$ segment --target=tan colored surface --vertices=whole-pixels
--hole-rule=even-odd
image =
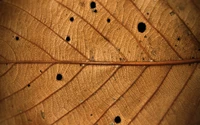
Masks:
[[[94,125],[112,125],[116,124],[114,120],[116,116],[120,116],[121,120],[118,124],[125,125],[155,125],[159,124],[164,125],[196,125],[200,124],[200,27],[200,2],[197,0],[130,0],[94,0],[97,12],[90,8],[91,0],[0,0],[0,125]],[[142,33],[138,32],[137,25],[143,21],[146,25],[146,30]],[[62,74],[62,80],[55,80],[58,73]],[[66,36],[70,36],[70,42],[66,41]],[[70,17],[74,18],[73,22],[70,21]],[[110,22],[106,22],[109,17]],[[174,62],[179,61],[178,65]],[[19,40],[15,39],[19,36]]]

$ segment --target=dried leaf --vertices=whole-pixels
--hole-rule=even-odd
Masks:
[[[185,1],[179,0],[148,0],[144,1],[138,0],[72,0],[0,0],[0,109],[0,124],[3,125],[47,125],[51,124],[76,125],[91,125],[89,124],[100,125],[128,124],[135,125],[161,124],[180,125],[194,125],[200,123],[200,64],[200,4],[198,0]]]

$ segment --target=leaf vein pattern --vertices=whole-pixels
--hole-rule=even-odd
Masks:
[[[164,119],[167,114],[174,104],[178,98],[184,90],[185,89],[187,85],[194,73],[196,69],[198,64],[196,64],[196,65],[192,72],[188,78],[184,85],[179,92],[169,107],[161,119],[158,124],[162,124],[161,123]]]
[[[160,35],[167,43],[170,47],[176,54],[179,58],[183,60],[183,59],[180,55],[174,48],[173,46],[172,48],[172,46],[165,36],[150,22],[148,20],[140,10],[135,4],[132,0],[129,1],[132,3],[132,4],[138,11],[143,17],[152,27],[152,28],[156,30]],[[155,10],[155,7],[154,8]]]
[[[47,71],[49,70],[47,69],[49,69],[55,64],[52,64],[50,65],[40,74],[36,77],[29,83],[27,84],[19,90],[15,92],[10,94],[9,96],[5,97],[4,98],[0,100],[0,102],[8,98],[21,91],[25,89],[27,85],[32,83],[36,80]],[[14,65],[14,64],[13,63],[13,65]]]
[[[137,77],[135,81],[133,81],[133,83],[126,89],[124,93],[119,96],[120,97],[116,99],[115,102],[108,107],[107,110],[105,110],[103,114],[98,118],[94,124],[95,125],[96,125],[103,116],[107,113],[109,109],[115,105],[120,99],[122,97],[131,89],[135,82],[136,84],[137,81],[146,70],[148,67],[146,66],[142,71],[138,77]]]
[[[111,79],[117,72],[121,67],[116,68],[115,70],[107,79],[99,88],[96,88],[98,89],[94,91],[96,92],[94,92],[83,101],[72,109],[66,113],[62,116],[52,123],[52,125],[59,121],[61,119],[66,116],[71,112],[80,106],[88,100],[93,96],[94,96],[94,94],[98,91]]]
[[[7,74],[13,67],[16,63],[13,63],[5,72],[0,75],[0,78]]]
[[[7,61],[9,60],[4,57],[5,56],[0,55],[0,57]]]
[[[111,44],[109,45],[111,45],[117,50],[118,50],[116,46],[107,38],[100,32],[92,25],[86,20],[82,17],[80,16],[82,15],[80,15],[68,7],[61,3],[56,0],[53,1],[55,1],[59,4],[65,8],[69,10],[75,14],[85,22],[92,28],[102,37],[109,43]],[[124,54],[119,51],[117,52],[119,52],[122,57],[123,55],[123,58],[127,61],[128,60],[125,56]]]
[[[105,7],[104,5],[103,7],[103,4],[97,0],[100,5],[112,16],[115,20],[127,30],[136,40],[136,41],[140,47],[151,60],[153,60],[153,59],[150,55],[139,42],[139,41],[135,35],[124,25],[121,23],[123,22],[121,22],[114,16],[109,12],[111,11],[108,11]]]
[[[29,40],[17,33],[11,29],[8,28],[1,25],[0,26],[1,27],[12,32],[20,37],[24,39],[30,43],[38,48],[43,51],[48,55],[55,61],[57,60],[49,53],[41,47],[33,42]]]
[[[173,66],[170,67],[170,68],[163,79],[160,84],[156,89],[151,96],[145,103],[141,108],[139,111],[138,113],[137,111],[137,113],[131,120],[128,124],[128,125],[132,123],[131,122],[135,120],[135,119],[144,108],[150,101],[156,93],[160,88],[164,82],[167,77]]]
[[[7,121],[7,120],[22,114],[26,112],[27,112],[40,104],[49,98],[54,94],[59,91],[63,88],[69,84],[67,83],[69,83],[75,78],[76,78],[77,75],[81,73],[80,72],[87,66],[85,66],[81,68],[68,82],[58,89],[49,95],[39,102],[30,108],[19,113],[4,120],[0,123],[0,124],[6,121]],[[53,63],[52,65],[54,65]]]
[[[44,23],[38,19],[30,13],[22,8],[19,7],[10,3],[4,2],[5,3],[8,5],[12,6],[19,9],[20,10],[26,13],[36,20],[42,24],[55,34],[61,39],[64,41],[65,41],[61,36],[48,26]],[[88,59],[86,56],[73,46],[71,45],[72,44],[66,43],[70,46],[81,55],[87,59]],[[39,46],[38,45],[38,47],[39,47]]]
[[[190,32],[195,39],[195,41],[197,41],[198,45],[200,41],[199,41],[192,31],[190,27],[189,29],[189,27],[178,14],[177,12],[173,10],[172,6],[167,2],[168,6],[170,7],[180,20],[183,24]],[[193,40],[192,42],[194,42]],[[191,1],[192,1],[193,0],[191,0]]]

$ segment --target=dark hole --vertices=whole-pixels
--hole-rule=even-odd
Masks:
[[[148,11],[146,14],[149,15]]]
[[[17,36],[14,38],[17,40],[19,40],[19,37]]]
[[[179,37],[176,39],[179,41],[182,39]]]
[[[197,50],[200,51],[200,49]]]
[[[85,66],[85,64],[80,64],[81,67]]]
[[[170,11],[170,15],[173,16],[174,14],[173,10],[171,13]]]
[[[70,41],[70,37],[68,35],[66,38],[66,41],[70,42],[68,41]]]
[[[109,17],[107,20],[107,21],[109,24],[111,20],[110,19]]]
[[[30,87],[30,84],[26,85],[29,87]]]
[[[120,116],[116,116],[114,120],[116,124],[117,123],[120,123],[121,121],[121,120]]]
[[[146,24],[142,22],[141,21],[138,25],[138,31],[142,33],[146,30]]]
[[[95,10],[93,10],[94,13],[98,13],[97,12],[96,8]]]
[[[93,114],[90,114],[90,116],[93,116]]]
[[[72,17],[70,17],[70,21],[73,22],[74,20],[74,18]]]
[[[58,80],[62,80],[62,75],[61,74],[57,74],[56,79]]]
[[[126,59],[122,58],[119,58],[120,61],[124,61]]]
[[[192,59],[195,59],[195,57],[192,57]]]
[[[90,4],[91,9],[96,8],[96,4],[93,0]]]

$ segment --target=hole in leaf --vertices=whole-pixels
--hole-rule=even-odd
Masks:
[[[175,14],[172,10],[170,13],[171,17],[172,16]]]
[[[111,19],[110,21],[110,18],[107,18],[107,22],[110,23]]]
[[[18,42],[19,38],[17,35],[15,38]]]
[[[93,114],[90,114],[90,116],[93,116]]]
[[[73,22],[74,21],[74,17],[70,17],[70,21]]]
[[[179,37],[176,39],[179,41],[182,39]]]
[[[62,75],[61,74],[57,74],[56,79],[58,80],[62,80]]]
[[[93,0],[90,4],[91,9],[96,8],[96,4]]]
[[[138,27],[137,27],[139,32],[143,33],[146,29],[146,24],[142,22],[141,21],[138,25]]]
[[[149,15],[148,11],[146,14]]]
[[[29,87],[30,87],[30,84],[26,85]]]
[[[70,37],[68,35],[66,38],[66,41],[70,42],[68,41],[70,41]]]
[[[120,116],[116,116],[114,120],[116,124],[117,123],[120,123],[121,121],[121,120]]]
[[[81,67],[84,67],[86,65],[84,64],[80,64]]]
[[[96,8],[95,10],[93,10],[94,13],[98,13],[97,12]]]

